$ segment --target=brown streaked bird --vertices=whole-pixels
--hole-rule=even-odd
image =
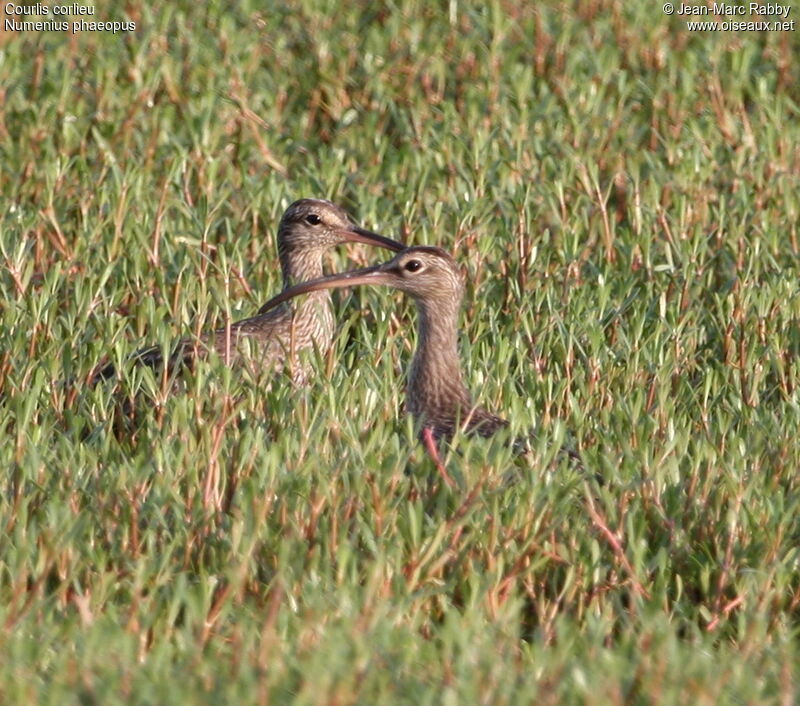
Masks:
[[[261,311],[266,311],[298,295],[365,284],[386,285],[405,292],[415,301],[418,312],[418,344],[412,360],[408,377],[406,408],[420,428],[420,437],[446,483],[453,485],[438,452],[438,441],[452,437],[458,429],[488,437],[507,425],[507,421],[474,404],[464,383],[457,349],[458,315],[464,292],[463,280],[455,259],[440,247],[418,246],[406,249],[384,264],[316,279],[286,289],[263,306]]]
[[[234,362],[249,354],[249,360],[263,368],[281,369],[288,363],[294,380],[301,383],[308,374],[307,364],[299,359],[299,352],[315,347],[322,352],[327,351],[332,341],[335,326],[329,291],[319,291],[297,306],[293,304],[273,310],[262,307],[256,315],[195,339],[181,339],[169,357],[168,370],[173,371],[182,364],[190,363],[196,355],[216,351],[227,363]],[[294,285],[323,276],[323,255],[344,242],[359,242],[399,252],[406,246],[399,242],[362,228],[354,223],[342,208],[329,201],[320,199],[301,199],[291,204],[284,213],[278,226],[277,245],[283,279],[284,291]],[[161,347],[148,347],[133,354],[129,360],[135,364],[158,368],[164,363]],[[114,364],[106,364],[92,375],[91,384],[112,377],[116,372]]]

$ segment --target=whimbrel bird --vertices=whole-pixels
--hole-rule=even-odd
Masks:
[[[228,362],[233,362],[247,355],[251,361],[262,368],[282,369],[288,363],[294,380],[301,383],[308,374],[307,366],[298,358],[301,351],[315,347],[323,353],[330,347],[335,327],[329,291],[319,291],[297,306],[291,305],[274,310],[262,306],[257,315],[202,336],[199,340],[182,339],[169,356],[168,367],[171,372],[182,364],[190,363],[195,356],[214,350]],[[323,277],[323,255],[335,246],[347,242],[359,242],[399,251],[406,246],[394,240],[364,229],[353,223],[343,209],[327,200],[315,199],[302,199],[291,204],[282,216],[278,229],[277,244],[285,291],[293,285]],[[131,362],[159,369],[163,363],[161,347],[149,347],[132,354]],[[114,376],[116,370],[112,363],[98,368],[91,378],[91,384]]]
[[[438,451],[438,441],[452,437],[458,428],[487,437],[508,425],[507,421],[474,404],[463,380],[457,347],[457,322],[464,291],[463,280],[455,260],[440,247],[418,246],[406,249],[384,264],[316,279],[286,289],[263,306],[261,311],[267,311],[298,295],[330,289],[367,284],[386,285],[403,291],[414,299],[418,312],[418,344],[411,363],[408,379],[406,408],[420,428],[420,437],[446,483],[452,486],[453,482],[447,473]]]

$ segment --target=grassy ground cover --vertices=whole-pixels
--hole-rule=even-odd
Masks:
[[[792,703],[797,695],[800,508],[800,296],[798,292],[800,197],[800,49],[797,32],[688,32],[684,20],[648,3],[368,3],[98,2],[96,19],[137,22],[134,34],[5,31],[0,38],[0,469],[0,700],[4,703],[676,703]],[[273,231],[284,206],[303,195],[333,198],[371,229],[452,250],[470,278],[461,341],[469,386],[486,406],[510,419],[515,434],[536,426],[537,446],[528,458],[514,459],[502,441],[458,439],[447,463],[460,488],[443,489],[403,413],[403,374],[414,346],[414,308],[398,294],[366,289],[336,298],[341,333],[307,389],[227,369],[217,360],[198,365],[180,394],[167,395],[150,372],[129,371],[119,385],[145,399],[135,428],[119,429],[113,386],[75,387],[106,354],[117,361],[144,343],[161,343],[250,314],[280,286]],[[330,270],[385,257],[355,248],[331,257]],[[573,469],[553,452],[566,437],[581,451],[586,471]]]

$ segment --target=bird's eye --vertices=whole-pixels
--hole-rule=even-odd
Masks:
[[[317,225],[321,223],[321,218],[317,215],[312,213],[305,217],[306,222],[312,225]]]
[[[417,260],[410,260],[404,267],[405,270],[409,272],[416,272],[422,268],[422,263]]]

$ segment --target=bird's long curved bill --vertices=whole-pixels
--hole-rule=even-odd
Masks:
[[[259,314],[263,314],[290,299],[300,295],[324,289],[331,289],[349,287],[365,284],[389,284],[392,279],[389,267],[394,262],[384,263],[384,264],[337,274],[330,275],[296,285],[286,289],[265,303],[259,310]]]
[[[342,232],[349,241],[364,243],[370,245],[381,247],[397,252],[404,250],[407,246],[397,241],[357,226],[353,226]]]

